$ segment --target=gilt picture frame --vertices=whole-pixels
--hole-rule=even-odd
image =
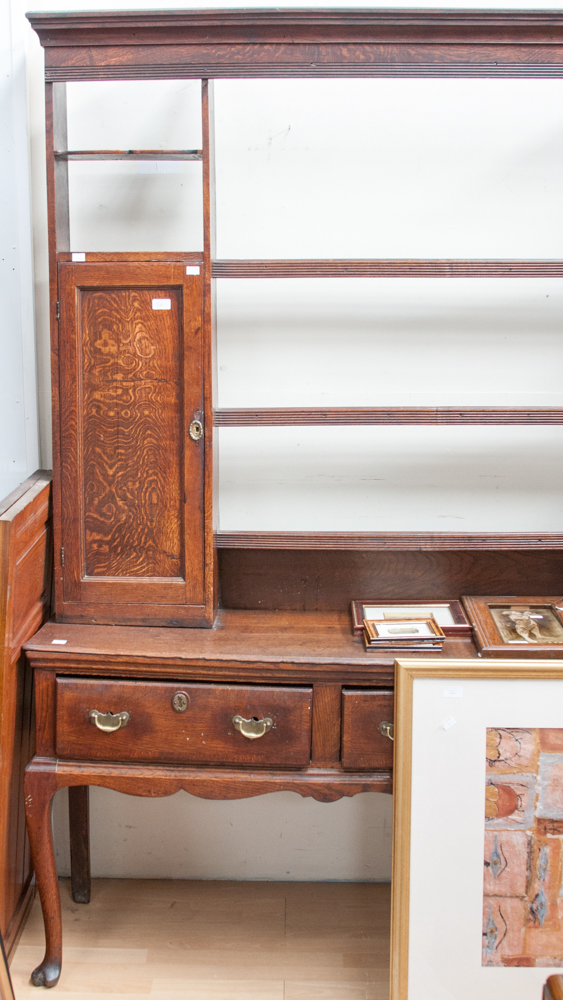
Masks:
[[[563,663],[556,660],[461,660],[400,658],[396,662],[393,854],[391,938],[391,1000],[434,1000],[449,997],[465,1000],[536,1000],[548,975],[563,971]]]
[[[551,657],[563,658],[563,597],[479,596],[466,597],[461,598],[473,628],[473,638],[481,655],[489,657],[524,657],[528,658]]]

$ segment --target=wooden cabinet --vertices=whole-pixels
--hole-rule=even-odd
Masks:
[[[199,269],[181,262],[60,263],[59,267],[60,309],[59,336],[60,356],[61,495],[60,552],[61,597],[57,610],[59,619],[72,622],[173,625],[205,624],[204,564],[204,440],[199,436],[204,422],[202,284]]]
[[[388,599],[473,594],[488,573],[487,592],[520,592],[506,581],[530,577],[530,556],[537,549],[540,578],[560,575],[561,533],[213,531],[212,427],[563,424],[562,407],[394,406],[373,406],[212,409],[213,278],[532,278],[563,275],[563,262],[546,260],[386,259],[219,260],[215,254],[211,100],[212,78],[332,77],[558,77],[563,63],[563,16],[560,12],[508,11],[272,10],[39,13],[28,16],[45,49],[54,433],[54,508],[56,617],[27,646],[37,681],[37,754],[27,769],[27,818],[46,924],[47,956],[31,976],[35,985],[55,985],[61,970],[61,924],[50,822],[50,801],[57,788],[69,787],[75,807],[74,856],[87,857],[87,784],[139,795],[170,795],[181,789],[209,798],[235,798],[288,789],[326,802],[363,791],[391,791],[392,743],[378,731],[380,721],[391,721],[393,658],[366,654],[343,609],[362,593],[359,575]],[[203,182],[203,245],[201,253],[71,253],[68,205],[68,161],[200,158]],[[66,134],[65,81],[173,79],[202,80],[202,150],[70,150]],[[248,551],[245,559],[224,559],[231,578],[223,593],[241,608],[310,608],[323,613],[221,612],[216,629],[162,629],[157,626],[212,626],[217,600],[215,546]],[[232,728],[234,713],[258,720],[267,712],[273,723],[267,734],[251,741]],[[127,725],[107,734],[91,724],[92,709],[104,715],[128,712]],[[474,656],[470,639],[446,641],[444,656]],[[191,707],[176,717],[170,707],[179,684]],[[192,420],[203,422],[203,439],[194,442],[188,431]]]

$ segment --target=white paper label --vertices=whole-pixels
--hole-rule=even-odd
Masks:
[[[72,262],[85,262],[86,258],[86,256],[85,252],[73,252],[71,255]]]
[[[200,267],[198,266],[186,266],[186,274],[189,275],[199,275],[200,273]]]
[[[446,698],[459,698],[463,697],[463,688],[460,686],[448,686],[443,688],[443,696]]]
[[[152,310],[171,310],[171,298],[164,298],[162,299],[152,299]]]
[[[65,639],[54,639],[53,641],[52,639],[52,644],[58,644],[62,645],[67,643],[67,640]]]
[[[443,722],[443,727],[446,731],[456,724],[456,719],[452,716],[451,716]]]

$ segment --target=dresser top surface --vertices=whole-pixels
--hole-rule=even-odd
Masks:
[[[356,666],[392,666],[396,654],[365,652],[362,637],[353,635],[350,615],[346,612],[284,612],[220,610],[213,629],[85,625],[48,622],[23,646],[34,660],[34,654],[51,654],[58,659],[69,655],[98,655],[146,662],[154,659],[181,662],[212,660],[281,663],[329,663]],[[471,640],[466,638],[445,640],[443,655],[452,658],[475,657],[476,651]]]

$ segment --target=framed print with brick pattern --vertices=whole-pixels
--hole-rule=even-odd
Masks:
[[[533,1000],[539,996],[549,971],[563,971],[563,664],[551,660],[459,661],[434,659],[425,661],[402,659],[396,663],[394,832],[391,987],[391,1000],[433,1000],[451,997],[461,1000]]]

